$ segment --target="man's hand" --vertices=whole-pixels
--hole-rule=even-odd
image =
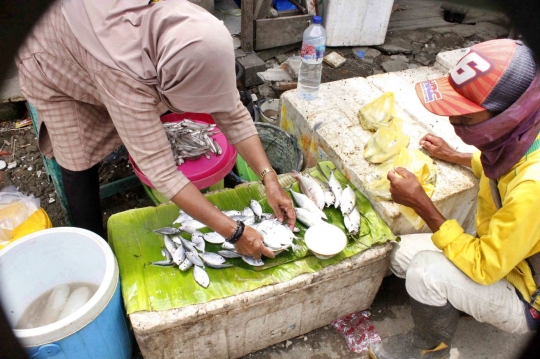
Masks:
[[[387,173],[387,177],[390,182],[390,191],[393,201],[411,208],[415,210],[421,201],[425,197],[429,199],[418,179],[417,179],[415,175],[406,169],[401,167],[397,167]]]
[[[395,169],[388,172],[387,177],[390,182],[390,191],[392,198],[396,203],[412,208],[426,223],[434,234],[446,220],[435,206],[424,190],[416,176],[405,168],[397,167]]]
[[[262,255],[270,258],[274,258],[275,256],[273,252],[263,244],[263,238],[261,234],[255,229],[251,227],[246,225],[243,233],[239,240],[235,244],[237,252],[243,255],[250,255],[256,259],[260,259]]]
[[[420,139],[419,144],[424,148],[434,157],[451,163],[459,164],[464,166],[471,167],[472,154],[468,153],[461,153],[457,151],[450,147],[446,141],[439,137],[431,134],[427,134]]]
[[[277,177],[274,173],[270,173],[264,177],[267,199],[269,204],[272,208],[277,219],[281,222],[287,221],[288,225],[292,231],[294,228],[296,219],[296,215],[291,198],[287,195],[283,189],[279,184]]]

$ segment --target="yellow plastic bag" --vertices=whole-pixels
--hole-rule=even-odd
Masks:
[[[394,92],[387,92],[382,95],[373,101],[367,104],[360,109],[358,116],[361,125],[365,130],[372,131],[377,131],[381,125],[389,125],[390,123],[396,115],[394,100]]]
[[[403,133],[401,120],[398,118],[394,118],[388,126],[381,126],[365,145],[363,154],[365,159],[373,163],[382,163],[396,156],[401,150],[409,145],[410,140],[408,136]]]
[[[425,191],[430,198],[433,194],[435,189],[437,174],[437,170],[431,158],[420,151],[416,149],[409,149],[403,148],[394,159],[386,161],[377,167],[373,173],[367,176],[365,188],[369,192],[378,200],[391,200],[390,190],[390,183],[387,178],[388,172],[396,167],[403,167],[415,174]],[[424,221],[410,208],[405,206],[400,205],[399,210],[405,217],[416,229],[420,229],[424,225]]]

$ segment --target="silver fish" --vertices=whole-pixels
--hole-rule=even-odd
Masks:
[[[217,252],[219,253],[218,254],[225,258],[239,258],[243,256],[234,251],[228,250],[221,250]]]
[[[205,240],[210,243],[215,244],[221,244],[225,242],[225,238],[218,233],[216,232],[210,232],[203,235],[204,239]]]
[[[226,259],[220,255],[215,253],[209,252],[205,252],[207,253],[200,253],[199,255],[203,262],[210,265],[210,264],[219,265],[225,263]]]
[[[158,261],[149,263],[150,265],[162,267],[169,267],[173,265],[174,263],[172,261],[166,260],[161,260],[163,261]]]
[[[206,225],[194,219],[181,223],[181,226],[177,229],[181,230],[185,230],[182,228],[193,228],[196,230],[207,227]]]
[[[347,215],[344,215],[344,222],[345,226],[350,234],[354,235],[358,234],[358,233],[360,226],[361,217],[359,212],[357,208],[355,206],[352,211]]]
[[[308,227],[310,227],[322,221],[322,219],[317,215],[302,208],[295,208],[297,219],[298,221]]]
[[[255,223],[255,217],[250,217],[242,215],[234,215],[236,216],[231,216],[230,218],[236,221],[240,220],[240,221],[244,222],[245,225],[251,225]]]
[[[222,247],[222,249],[232,251],[236,251],[236,249],[234,245],[228,242],[223,242]]]
[[[195,265],[197,266],[204,267],[204,263],[203,262],[196,253],[187,251],[186,254],[187,259]]]
[[[335,194],[331,191],[324,191],[325,205],[326,207],[330,207],[331,205],[335,204],[336,199]]]
[[[196,230],[196,232],[192,234],[191,240],[195,248],[201,252],[205,252],[205,243],[203,235],[204,234]]]
[[[180,210],[180,213],[176,220],[172,223],[175,224],[176,224],[189,221],[194,219],[192,217],[182,210]]]
[[[183,246],[179,246],[174,253],[172,259],[173,257],[173,261],[176,265],[180,265],[186,258],[185,250]]]
[[[228,211],[223,211],[222,213],[229,217],[242,215],[242,212],[237,210],[230,210]]]
[[[250,207],[254,213],[256,217],[261,217],[263,211],[261,206],[258,201],[252,200],[250,202]]]
[[[204,269],[196,266],[193,270],[193,276],[195,281],[200,285],[205,288],[206,288],[210,285],[210,280],[208,275]]]
[[[255,214],[251,208],[250,207],[246,207],[242,210],[241,214],[248,217],[254,217],[255,215]]]
[[[263,266],[264,264],[264,262],[260,259],[255,259],[254,257],[250,256],[242,256],[242,259],[248,264],[256,267],[259,266]]]
[[[299,228],[295,226],[293,230],[294,233],[299,233],[300,231],[300,229]]]
[[[172,236],[170,237],[172,241],[178,245],[182,245],[182,243],[180,237],[181,236]]]
[[[179,269],[182,271],[186,271],[193,266],[193,263],[186,258],[179,266]]]
[[[331,173],[330,178],[328,182],[328,184],[335,196],[335,200],[334,205],[335,209],[340,207],[342,192],[343,190],[340,183],[339,182],[335,177],[334,173],[334,169]]]
[[[323,209],[325,204],[324,199],[324,194],[323,190],[318,183],[317,183],[312,179],[305,176],[295,171],[293,171],[292,175],[298,182],[300,186],[302,193],[309,197],[316,205],[319,209]]]
[[[301,193],[298,193],[292,190],[292,188],[287,188],[287,189],[292,195],[294,200],[298,206],[318,215],[322,218],[324,219],[328,219],[325,213],[307,196]]]
[[[197,251],[193,243],[189,241],[182,237],[180,237],[182,243],[186,251],[187,252],[191,252],[196,254],[197,252]]]
[[[164,235],[176,235],[180,233],[181,232],[177,229],[172,227],[164,227],[154,230],[155,234],[156,233]]]
[[[356,204],[356,195],[355,195],[353,190],[351,189],[349,185],[348,184],[344,190],[343,189],[341,200],[340,208],[343,215],[349,214],[352,211]]]
[[[170,254],[173,255],[175,252],[177,248],[177,245],[166,235],[164,235],[164,241],[165,247]]]
[[[165,259],[169,260],[167,261],[172,261],[172,256],[166,248],[162,248],[161,253]]]
[[[211,264],[207,263],[207,266],[211,268],[218,269],[228,268],[233,266],[233,264],[223,263],[225,264]]]

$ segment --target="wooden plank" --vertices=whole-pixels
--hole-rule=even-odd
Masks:
[[[241,47],[244,52],[248,53],[253,52],[253,36],[254,4],[254,0],[242,0],[241,17]]]
[[[272,3],[273,0],[258,0],[256,5],[255,8],[254,15],[254,19],[263,19],[267,17],[268,13],[270,10]]]
[[[256,36],[255,41],[255,49],[260,50],[297,43],[302,41],[302,36],[304,31],[309,25],[309,21],[313,16],[308,14],[304,15],[271,19],[263,19],[255,21],[255,32]]]

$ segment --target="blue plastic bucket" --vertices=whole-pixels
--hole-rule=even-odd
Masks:
[[[69,227],[43,230],[24,237],[0,251],[0,301],[11,325],[15,327],[27,307],[39,296],[58,285],[79,282],[90,283],[98,286],[97,291],[85,305],[67,317],[51,324],[31,329],[15,329],[14,332],[32,359],[84,359],[88,358],[113,359],[131,359],[132,349],[132,336],[123,306],[120,290],[118,266],[115,257],[107,243],[100,237],[90,231]]]

